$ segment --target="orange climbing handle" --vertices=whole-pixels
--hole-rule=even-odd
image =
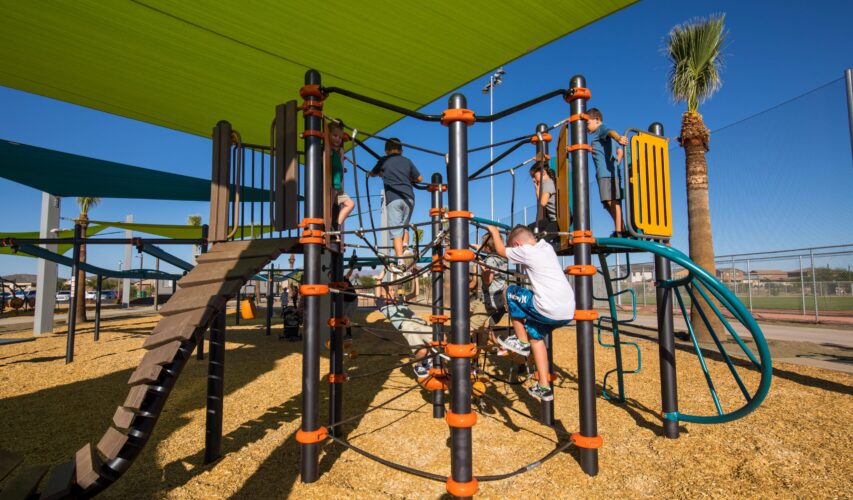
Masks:
[[[587,100],[591,98],[591,93],[588,88],[580,87],[576,87],[571,89],[571,93],[565,97],[565,102],[571,102],[575,100],[582,99]]]
[[[475,115],[472,109],[448,109],[442,112],[441,124],[448,127],[451,122],[461,121],[470,126],[475,123]]]

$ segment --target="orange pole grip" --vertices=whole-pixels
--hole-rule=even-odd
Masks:
[[[582,114],[575,114],[570,116],[569,119],[569,123],[571,123],[580,120],[589,120],[589,115],[585,113],[580,113]]]
[[[303,111],[304,116],[313,116],[321,118],[323,118],[324,115],[322,111],[320,110],[309,108],[304,108]],[[317,135],[315,134],[307,134],[310,135]],[[325,139],[324,135],[320,137],[322,137]],[[303,138],[305,134],[303,134]]]
[[[446,483],[446,491],[450,494],[456,497],[472,497],[478,492],[478,481],[473,477],[471,481],[463,483],[455,481],[449,476]]]
[[[446,413],[445,419],[450,427],[459,428],[471,428],[477,423],[477,414],[472,412],[470,413],[460,414],[454,413],[448,410]]]
[[[432,347],[437,347],[442,348],[448,344],[444,341],[431,341],[427,344],[430,345]]]
[[[566,151],[570,153],[571,152],[578,150],[583,150],[591,152],[593,151],[592,146],[588,144],[574,144],[576,145],[571,145],[566,147]]]
[[[313,97],[320,100],[323,100],[324,96],[319,85],[313,84],[305,85],[299,89],[299,94],[302,99],[306,99],[309,97]]]
[[[439,190],[439,189],[443,192],[447,191],[447,185],[445,184],[429,184],[427,187],[427,191],[430,192],[434,192]]]
[[[441,125],[447,126],[451,123],[457,121],[461,121],[470,126],[475,123],[475,115],[473,111],[469,109],[448,109],[442,112]]]
[[[472,250],[468,249],[448,249],[444,255],[444,259],[451,262],[466,262],[474,260],[475,254]]]
[[[429,391],[447,390],[448,386],[447,383],[446,378],[442,377],[431,376],[426,378],[419,380],[419,384],[425,389]]]
[[[571,265],[566,268],[565,271],[567,274],[575,276],[594,276],[597,271],[595,266],[591,265]]]
[[[571,240],[572,245],[573,244],[580,244],[584,243],[593,244],[596,242],[595,238],[583,237],[576,237]]]
[[[442,208],[430,208],[429,213],[431,217],[439,216],[439,217],[446,213],[446,209]]]
[[[302,284],[299,289],[300,293],[305,296],[318,296],[325,295],[329,293],[329,286],[322,284]]]
[[[469,218],[469,219],[473,217],[473,213],[469,211],[466,211],[459,210],[455,211],[451,211],[447,212],[447,218]]]
[[[299,238],[299,243],[302,244],[323,244],[325,243],[325,239],[321,237],[303,237]]]
[[[596,449],[600,448],[603,444],[603,440],[601,436],[589,437],[583,436],[578,432],[571,434],[571,439],[573,443],[577,446],[581,448]]]
[[[304,228],[308,227],[309,224],[313,224],[324,225],[325,223],[324,219],[320,218],[303,218],[303,219],[298,225],[299,228]]]
[[[445,347],[445,352],[449,357],[456,358],[472,358],[476,356],[478,351],[477,345],[473,343],[467,344],[452,344],[448,343]]]
[[[449,317],[446,315],[431,315],[429,318],[430,322],[433,323],[443,324],[449,320]]]
[[[542,136],[544,142],[551,142],[552,140],[552,135],[549,133],[543,133]],[[539,142],[539,135],[535,135],[531,137],[531,143],[535,144]]]
[[[350,320],[346,317],[331,317],[327,322],[328,326],[335,328],[336,327],[347,327],[351,325]]]
[[[304,101],[300,107],[301,110],[306,110],[310,108],[314,108],[319,110],[323,110],[324,101],[320,100],[315,100],[313,101]]]
[[[311,431],[304,431],[300,429],[296,434],[296,440],[301,444],[313,444],[321,442],[325,440],[328,436],[328,429],[325,427],[319,427],[321,428]]]
[[[324,140],[325,140],[325,135],[323,132],[315,130],[304,130],[302,134],[303,138],[307,137],[312,136],[318,137]]]
[[[328,383],[335,384],[339,384],[347,382],[349,376],[345,373],[338,374],[330,373],[327,376]]]
[[[585,321],[583,320],[593,321],[598,318],[598,312],[594,310],[581,310],[579,309],[575,311],[574,319],[577,321]]]

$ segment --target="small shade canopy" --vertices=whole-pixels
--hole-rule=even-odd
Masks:
[[[207,202],[210,198],[210,180],[139,167],[27,145],[0,139],[0,177],[58,196],[67,197],[79,196],[109,198],[150,199]],[[269,191],[244,187],[243,199],[247,201],[269,201]]]
[[[267,144],[274,106],[297,97],[307,69],[314,68],[323,73],[323,84],[343,87],[409,108],[420,108],[465,83],[630,4],[636,0],[579,0],[548,2],[537,0],[488,1],[433,0],[429,2],[355,2],[336,0],[317,2],[217,2],[146,0],[120,2],[70,1],[9,3],[0,17],[0,84],[208,138],[218,120],[229,120],[247,143]],[[396,114],[337,96],[329,99],[323,111],[365,131],[376,132],[401,117]],[[585,54],[569,54],[554,64],[554,71],[564,71],[566,84],[573,73],[583,72]]]
[[[9,238],[14,239],[37,239],[41,236],[38,231],[30,232],[4,232],[0,231],[0,240]],[[107,225],[92,224],[87,227],[86,233],[87,237],[91,237],[108,228]],[[59,231],[54,235],[58,238],[74,238],[74,233],[73,229]],[[63,254],[72,248],[72,244],[62,244],[57,246],[57,253]],[[12,255],[16,253],[9,247],[0,246],[0,255]],[[17,254],[20,255],[28,255],[26,254]]]

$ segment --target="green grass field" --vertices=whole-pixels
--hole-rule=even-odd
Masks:
[[[752,305],[753,309],[774,309],[782,311],[802,311],[802,298],[798,296],[753,296]],[[818,296],[818,311],[849,311],[853,316],[853,296]],[[805,300],[806,312],[814,312],[814,297],[807,294]],[[656,303],[654,292],[647,290],[645,297],[645,305],[652,305]],[[738,298],[744,305],[749,306],[749,295],[737,294]],[[630,305],[630,294],[622,294],[622,305]],[[637,297],[637,304],[642,306],[644,302],[642,293],[638,290]],[[690,305],[689,296],[683,293],[686,305]]]

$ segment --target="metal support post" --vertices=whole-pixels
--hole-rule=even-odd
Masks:
[[[814,249],[809,249],[810,256],[810,260],[812,279],[813,291],[815,323],[819,322],[818,294],[817,290],[816,271],[814,259]]]
[[[751,270],[750,261],[748,258],[746,261],[747,276],[748,292],[748,297],[749,309],[751,313],[753,310],[752,285],[751,287]]]
[[[671,262],[662,256],[656,254],[655,259],[656,298],[658,331],[662,408],[664,415],[677,413],[678,409],[676,367],[673,316],[673,309],[672,288],[661,287],[660,283],[671,279],[672,273]],[[664,417],[663,421],[664,435],[669,438],[674,439],[679,437],[678,421]],[[660,136],[664,135],[663,126],[659,123],[654,123],[649,126],[650,132]]]
[[[157,311],[159,310],[160,278],[155,278],[154,296],[153,300],[154,310]],[[159,258],[155,258],[155,270],[159,272],[159,266],[160,260]]]
[[[449,212],[468,212],[468,167],[467,146],[468,124],[463,121],[451,121],[448,125],[448,190]],[[464,259],[451,261],[451,313],[452,319],[448,346],[453,345],[463,346],[471,343],[468,284],[470,267],[470,262]],[[472,427],[451,426],[451,476],[448,480],[448,488],[451,483],[473,484],[469,490],[473,495],[476,491],[472,462]],[[450,411],[457,416],[471,414],[471,357],[450,357],[450,372],[453,376],[450,381]],[[467,217],[451,217],[449,223],[451,250],[460,253],[469,252],[469,222]],[[467,105],[465,96],[456,92],[449,98],[448,109],[465,109]]]
[[[580,436],[590,438],[598,438],[597,426],[593,321],[589,319],[576,320],[578,367],[578,385],[580,428]],[[588,168],[588,156],[584,149],[576,149],[571,152],[574,226],[575,231],[591,231],[589,201]],[[584,145],[588,144],[585,114],[588,97],[584,97],[582,89],[586,87],[585,77],[577,75],[570,80],[570,88],[579,95],[570,97],[570,115],[581,118],[570,123],[570,142],[572,146]],[[593,311],[593,285],[592,276],[582,275],[575,277],[576,306],[578,310]],[[598,474],[598,449],[593,447],[580,447],[581,468],[586,474],[593,476]],[[591,243],[575,243],[574,248],[574,261],[576,265],[591,265]]]
[[[305,306],[304,323],[304,336],[302,366],[302,414],[301,431],[306,434],[314,433],[321,428],[318,415],[319,400],[320,354],[321,331],[320,312],[320,295],[304,294],[304,292],[321,284],[321,254],[323,246],[319,243],[304,243],[304,278],[303,293]],[[306,113],[304,117],[304,207],[306,220],[320,220],[324,219],[323,200],[323,143],[321,138],[322,118]],[[300,447],[301,463],[301,481],[310,484],[319,478],[319,442],[302,442]],[[308,70],[305,75],[305,86],[321,86],[320,73],[315,70]],[[314,231],[325,231],[324,224],[311,223],[305,228]],[[320,100],[320,96],[306,94],[305,99],[307,105]]]
[[[240,325],[241,313],[242,290],[242,286],[238,290],[235,297],[236,302],[235,311],[235,325]]]
[[[340,421],[343,417],[342,409],[343,391],[342,378],[345,374],[343,363],[344,354],[343,349],[345,326],[342,320],[344,316],[344,294],[336,293],[332,298],[332,310],[333,326],[330,330],[330,370],[329,387],[330,395],[329,414],[330,434],[341,435],[341,430],[330,426],[334,423]],[[332,244],[333,251],[331,255],[331,261],[332,281],[337,283],[344,282],[344,255],[342,251],[342,242]]]
[[[96,282],[95,312],[94,325],[94,341],[99,341],[100,335],[100,327],[102,295],[103,276],[98,274]]]
[[[806,313],[805,291],[804,286],[804,272],[803,267],[802,256],[798,256],[799,261],[800,277],[801,291],[802,313],[805,317]]]
[[[73,286],[71,288],[71,293],[69,307],[70,307],[68,323],[66,349],[66,363],[73,363],[75,333],[76,325],[77,291],[81,285],[79,282],[80,248],[80,244],[82,232],[82,226],[75,223],[74,230],[73,257],[71,273]],[[83,284],[84,296],[83,298],[85,306],[85,281]]]
[[[851,153],[853,153],[853,69],[849,68],[845,70],[845,84],[848,109],[848,118],[850,134]]]
[[[201,254],[207,253],[208,249],[208,243],[207,243],[209,232],[209,226],[205,224],[201,228],[201,233],[203,241],[200,247]],[[204,330],[199,335],[197,350],[197,360],[204,360]]]
[[[221,457],[221,445],[223,414],[224,376],[225,335],[226,327],[226,315],[224,310],[216,315],[211,324],[210,333],[207,396],[207,408],[206,419],[204,463],[209,464]]]
[[[544,136],[548,131],[548,125],[544,123],[539,123],[536,127],[536,136],[543,138],[536,142],[537,155],[542,163],[539,165],[548,165],[548,142]],[[537,193],[536,214],[536,227],[538,231],[540,225],[545,232],[550,228],[545,207],[541,207],[539,201],[542,186],[547,173],[540,170],[540,192]],[[550,426],[554,426],[554,401],[541,401],[541,420],[544,425]],[[553,365],[553,335],[547,334],[544,340],[546,346],[548,357],[548,371],[552,379],[554,374]],[[539,384],[544,383],[540,379]],[[547,385],[551,385],[550,380]]]
[[[266,323],[266,331],[265,335],[267,336],[271,335],[271,326],[273,314],[274,298],[273,292],[274,274],[274,265],[270,263],[270,267],[268,271],[267,282],[267,294]]]
[[[433,266],[431,274],[432,292],[432,315],[444,315],[443,279],[444,275],[442,262],[443,244],[438,244],[432,247],[432,262]],[[439,188],[432,190],[432,236],[434,241],[442,230],[441,216],[440,212],[443,204],[443,198],[441,186],[443,180],[440,173],[433,173],[431,180],[432,185]],[[445,417],[444,391],[432,391],[433,403],[433,418],[441,418]],[[440,342],[445,341],[441,323],[432,323],[433,341]],[[437,368],[442,369],[444,362],[441,356],[435,358]]]

